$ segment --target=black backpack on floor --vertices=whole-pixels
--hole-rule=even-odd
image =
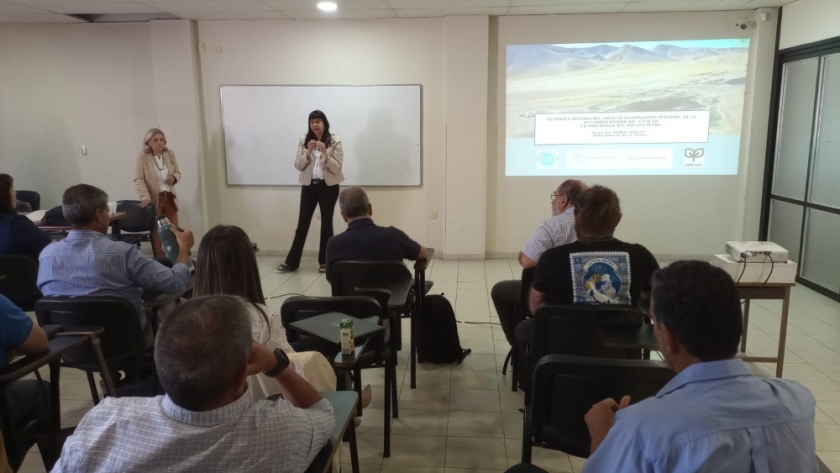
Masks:
[[[471,349],[463,349],[460,344],[454,311],[449,301],[442,295],[429,295],[424,298],[423,313],[418,322],[418,343],[417,348],[419,361],[424,362],[444,364],[449,363],[461,363],[466,356],[471,353]]]

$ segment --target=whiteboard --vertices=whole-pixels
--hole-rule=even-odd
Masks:
[[[299,172],[293,166],[299,139],[308,131],[308,114],[314,110],[323,110],[330,123],[330,132],[342,141],[344,152],[343,171],[346,185],[383,186],[419,186],[421,182],[421,85],[328,86],[228,86],[220,86],[227,181],[228,185],[298,185]]]

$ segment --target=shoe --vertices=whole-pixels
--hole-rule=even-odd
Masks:
[[[371,385],[366,385],[363,389],[361,395],[361,405],[363,409],[368,407],[372,400],[372,389]]]
[[[326,265],[322,264],[319,267],[319,273],[326,273]]]
[[[288,273],[297,271],[297,268],[292,268],[286,264],[284,263],[279,265],[278,264],[277,270],[281,273]]]

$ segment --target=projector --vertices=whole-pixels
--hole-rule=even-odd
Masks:
[[[771,263],[769,257],[766,263],[758,262],[745,262],[739,261],[726,254],[717,254],[712,258],[711,265],[724,269],[737,283],[746,284],[767,283],[771,284],[775,283],[780,284],[795,284],[796,280],[797,268],[796,263],[791,261],[783,262],[775,262]]]
[[[772,262],[782,263],[788,260],[789,254],[787,250],[776,244],[771,242],[753,241],[728,241],[726,244],[726,252],[733,260],[741,262]]]

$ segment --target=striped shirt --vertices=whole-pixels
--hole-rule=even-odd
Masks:
[[[70,472],[109,473],[198,471],[203,472],[277,472],[288,473],[303,472],[327,442],[335,424],[332,404],[324,398],[306,409],[296,408],[290,402],[262,400],[252,404],[250,393],[246,392],[235,402],[214,410],[200,412],[183,409],[166,396],[147,398],[134,397],[106,398],[86,414],[64,445],[60,458],[52,473]]]
[[[543,253],[549,249],[574,242],[577,238],[574,226],[575,221],[574,214],[574,208],[570,207],[560,214],[551,217],[543,222],[536,230],[525,246],[522,253],[534,262],[538,262]]]
[[[176,264],[171,269],[145,255],[134,245],[114,241],[100,232],[72,230],[65,239],[50,245],[41,252],[37,284],[42,293],[46,296],[118,296],[129,300],[135,308],[142,325],[146,325],[146,316],[142,301],[143,292],[176,294],[184,291],[190,278],[190,271],[185,264]]]

